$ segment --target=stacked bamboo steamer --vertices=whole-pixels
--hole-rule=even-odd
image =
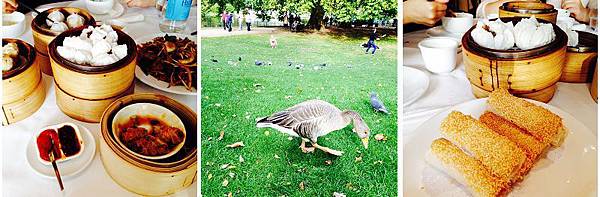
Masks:
[[[582,83],[588,83],[592,81],[593,74],[594,70],[597,60],[597,44],[598,42],[597,35],[591,33],[585,32],[577,31],[579,40],[578,46],[569,46],[567,49],[566,59],[564,64],[563,73],[560,80],[561,82]]]
[[[112,179],[122,187],[136,194],[147,196],[156,196],[169,195],[186,188],[193,184],[197,179],[197,118],[196,113],[186,106],[168,97],[157,94],[135,94],[120,98],[107,107],[102,116],[101,127],[100,155],[105,169]],[[160,105],[174,112],[182,121],[185,127],[186,139],[182,148],[174,155],[164,159],[154,160],[145,159],[134,155],[129,152],[116,141],[116,137],[112,131],[112,122],[114,117],[120,109],[135,103],[150,103]]]
[[[83,17],[85,21],[83,25],[95,25],[96,21],[86,10],[78,8],[70,7],[57,7],[55,8],[51,8],[40,13],[33,19],[31,24],[34,43],[35,48],[37,52],[37,57],[36,61],[40,68],[43,73],[51,76],[53,75],[50,63],[48,52],[48,45],[54,38],[60,34],[56,32],[50,31],[46,24],[46,18],[51,12],[58,11],[62,12],[66,16],[71,14],[76,13]]]
[[[86,122],[100,122],[101,117],[103,112],[110,103],[121,97],[134,93],[134,71],[136,63],[136,45],[134,40],[122,31],[114,27],[118,37],[117,44],[127,44],[127,56],[111,65],[99,66],[83,65],[72,62],[61,57],[57,51],[57,46],[61,46],[65,37],[75,36],[79,36],[81,31],[88,26],[83,26],[65,31],[55,38],[49,45],[49,54],[51,62],[52,71],[54,76],[57,104],[61,110],[67,115],[75,119]]]
[[[10,70],[2,73],[3,91],[2,108],[3,112],[2,121],[2,125],[8,125],[26,118],[36,112],[44,102],[46,94],[41,74],[40,69],[35,61],[37,55],[34,47],[21,40],[2,38],[2,44],[3,46],[8,43],[16,43],[19,49],[19,55],[25,57],[15,61],[16,65]]]
[[[507,2],[502,5],[499,9],[499,18],[520,17],[529,17],[534,16],[538,19],[542,19],[554,23],[556,23],[558,12],[553,5],[548,4],[540,2],[512,1],[514,2]]]
[[[508,89],[514,95],[544,102],[548,102],[553,96],[556,89],[556,84],[559,80],[562,74],[562,70],[566,54],[567,36],[559,27],[553,24],[553,27],[556,34],[555,40],[547,45],[527,50],[496,50],[483,47],[474,42],[470,34],[475,27],[466,32],[462,39],[463,53],[463,58],[465,65],[465,70],[475,96],[479,98],[488,96],[491,91],[500,88]],[[515,23],[524,18],[522,17],[512,17],[510,18],[500,18],[505,22],[509,21]],[[549,23],[548,21],[540,20],[540,22]]]

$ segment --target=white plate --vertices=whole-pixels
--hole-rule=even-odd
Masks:
[[[61,178],[65,179],[73,176],[81,172],[90,164],[94,157],[96,149],[96,143],[95,139],[88,129],[82,126],[78,125],[82,138],[84,142],[84,146],[83,153],[79,157],[66,161],[57,163]],[[36,136],[44,130],[40,130],[34,134],[27,146],[26,153],[27,161],[30,167],[39,175],[48,178],[55,178],[55,174],[52,165],[45,165],[40,162],[37,158],[38,150],[36,144]]]
[[[563,122],[569,133],[561,147],[550,150],[545,158],[540,159],[522,182],[515,186],[508,196],[597,196],[596,166],[597,162],[596,137],[584,125],[569,114],[555,107],[540,102],[529,100],[535,104],[543,107],[562,117]],[[465,196],[468,189],[463,188],[454,181],[449,181],[447,177],[424,162],[424,158],[432,141],[440,137],[440,122],[454,109],[477,118],[487,109],[486,98],[471,101],[458,105],[429,119],[416,129],[415,135],[406,140],[404,144],[404,195],[413,197],[418,196]]]
[[[154,88],[167,92],[184,95],[197,95],[197,89],[194,88],[192,91],[187,90],[184,86],[174,86],[168,87],[169,84],[167,82],[161,81],[150,75],[145,75],[141,68],[137,64],[135,70],[135,75],[139,80],[148,85]],[[192,41],[196,42],[196,37],[194,36],[181,34],[171,33],[158,33],[139,38],[135,40],[138,45],[149,41],[156,37],[161,37],[167,34],[171,36],[176,36],[182,38],[188,37]]]
[[[97,21],[104,21],[116,18],[121,16],[125,11],[125,7],[117,0],[115,0],[114,3],[112,10],[105,14],[94,14],[88,11],[94,18]],[[81,8],[87,10],[86,4],[84,0],[77,0],[79,1],[74,1],[68,5],[68,7],[72,7]]]
[[[403,105],[404,107],[408,106],[414,102],[419,98],[427,91],[429,84],[429,78],[426,73],[420,70],[407,66],[403,66]]]

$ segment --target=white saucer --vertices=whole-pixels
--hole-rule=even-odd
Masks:
[[[432,28],[431,28],[426,31],[426,35],[429,37],[449,37],[455,39],[459,42],[459,46],[460,44],[464,33],[459,33],[459,34],[446,31],[442,26],[437,26]]]
[[[80,125],[78,125],[84,144],[83,153],[79,157],[66,161],[57,163],[58,168],[62,179],[65,179],[73,176],[83,171],[92,161],[94,157],[96,150],[96,143],[95,139],[91,133],[88,129]],[[29,165],[33,170],[37,174],[43,177],[50,178],[55,178],[55,174],[52,165],[45,165],[41,163],[38,159],[38,151],[36,143],[36,137],[41,131],[37,131],[33,136],[27,146],[26,153],[27,161]]]
[[[427,91],[429,84],[429,78],[426,73],[420,70],[407,66],[403,66],[403,105],[405,108],[417,100]]]

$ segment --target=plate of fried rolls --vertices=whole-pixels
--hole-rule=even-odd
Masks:
[[[431,118],[418,127],[412,135],[404,139],[403,173],[404,180],[403,184],[405,196],[577,196],[597,196],[596,166],[597,160],[596,137],[588,128],[569,114],[548,104],[513,96],[506,90],[501,89],[492,92],[488,98],[474,100],[458,105]]]

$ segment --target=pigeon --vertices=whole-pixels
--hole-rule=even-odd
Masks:
[[[241,56],[240,58],[239,56],[238,61],[240,61],[241,63],[242,59]]]
[[[321,64],[316,65],[318,66],[325,67],[328,65],[325,63]]]
[[[211,56],[211,61],[215,63],[218,63],[218,60],[214,59],[214,56]]]
[[[300,69],[304,67],[304,65],[302,64],[298,64],[294,67],[297,69]]]
[[[273,63],[269,61],[268,60],[267,65],[271,66],[272,64]]]
[[[264,63],[261,61],[255,60],[255,65],[260,66],[262,66]]]
[[[382,112],[386,114],[390,114],[382,102],[378,99],[377,94],[375,92],[371,92],[370,95],[370,102],[372,107],[377,111]]]
[[[288,61],[288,66],[292,66],[293,62],[292,64],[292,61]]]

